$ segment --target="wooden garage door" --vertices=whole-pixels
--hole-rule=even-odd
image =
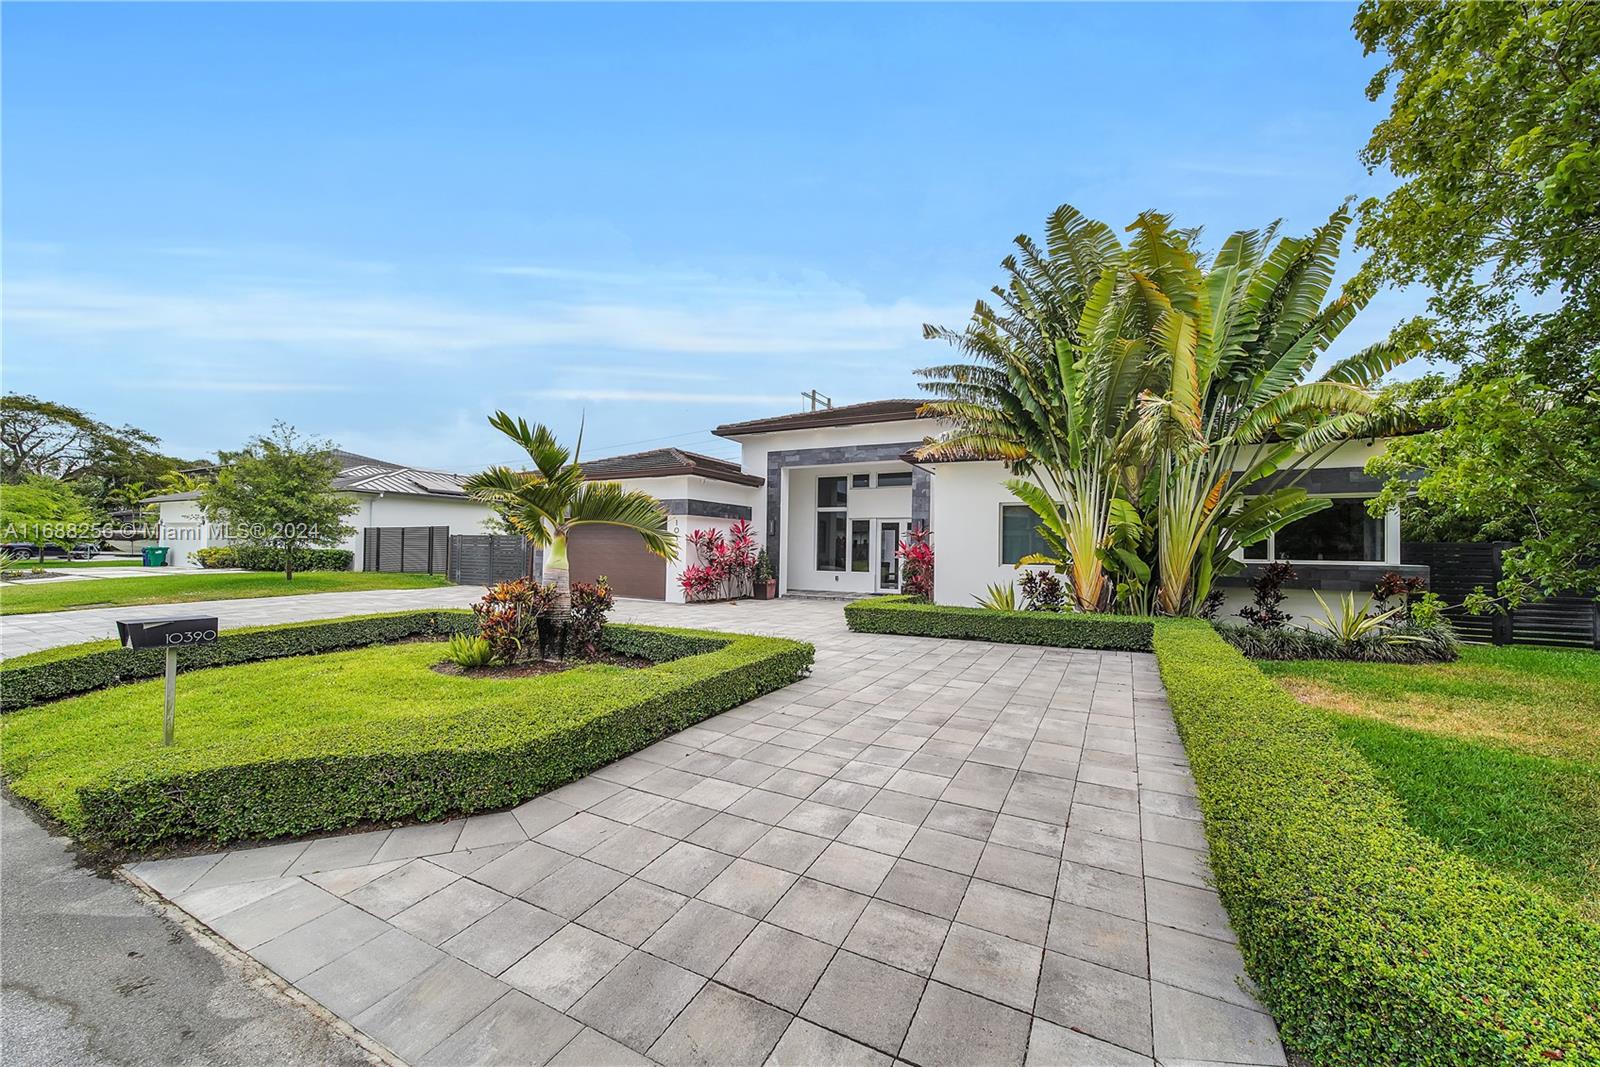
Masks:
[[[582,526],[574,530],[569,540],[569,566],[571,582],[592,582],[602,575],[607,576],[614,595],[659,600],[664,599],[666,588],[666,561],[648,552],[638,534],[622,528],[602,526]]]

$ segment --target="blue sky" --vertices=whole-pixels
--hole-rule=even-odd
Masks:
[[[799,392],[814,387],[842,402],[915,394],[911,370],[945,355],[919,335],[924,320],[959,327],[1018,232],[1035,232],[1062,201],[1121,226],[1147,207],[1171,212],[1213,239],[1281,216],[1292,233],[1318,223],[1346,196],[1380,192],[1389,179],[1367,175],[1356,154],[1383,110],[1362,94],[1377,60],[1363,57],[1348,28],[1353,7],[1341,5],[580,6],[372,4],[5,5],[3,49],[3,384],[149,429],[186,457],[235,446],[279,417],[352,449],[413,464],[467,470],[512,457],[483,421],[498,406],[571,432],[586,413],[588,455],[672,444],[732,456],[707,430],[719,422],[799,409]],[[1385,293],[1347,333],[1345,349],[1379,338],[1421,298]]]

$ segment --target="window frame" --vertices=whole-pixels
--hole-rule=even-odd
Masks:
[[[1038,517],[1028,505],[1018,502],[1007,502],[1001,501],[997,515],[997,555],[999,566],[1014,567],[1019,563],[1015,561],[1009,561],[1005,558],[1006,553],[1005,523],[1007,510],[1014,508],[1024,510],[1036,520],[1030,533],[1037,538]],[[1042,554],[1049,552],[1049,545],[1040,537],[1038,552]],[[1018,557],[1029,555],[1032,551],[1025,551]]]
[[[1260,545],[1265,545],[1266,556],[1262,557],[1253,557],[1247,554],[1248,548],[1239,548],[1239,557],[1244,563],[1260,565],[1277,562],[1306,567],[1331,566],[1390,565],[1392,561],[1383,558],[1389,551],[1390,532],[1386,515],[1378,518],[1380,537],[1380,559],[1293,559],[1279,556],[1277,550],[1278,531],[1272,531]],[[1341,494],[1311,494],[1314,498],[1336,501],[1358,501],[1364,504],[1374,498],[1371,494],[1345,493]]]

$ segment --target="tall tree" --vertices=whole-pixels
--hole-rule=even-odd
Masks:
[[[57,544],[68,547],[79,541],[96,539],[89,529],[95,518],[92,508],[70,484],[40,475],[30,475],[17,482],[0,485],[0,541],[32,543],[42,560],[44,545]]]
[[[1475,526],[1486,539],[1515,531],[1522,544],[1508,556],[1509,586],[1531,585],[1551,592],[1575,582],[1600,585],[1600,490],[1594,479],[1593,457],[1600,453],[1600,6],[1578,2],[1407,4],[1367,1],[1355,16],[1354,31],[1369,53],[1381,53],[1384,64],[1367,88],[1374,101],[1392,92],[1389,114],[1374,130],[1363,155],[1369,167],[1387,166],[1402,182],[1386,196],[1363,204],[1358,241],[1374,252],[1363,270],[1368,282],[1428,285],[1439,354],[1462,368],[1454,381],[1432,379],[1397,395],[1438,429],[1396,444],[1377,472],[1423,471],[1414,491],[1427,508],[1452,512],[1458,528]],[[1398,479],[1391,483],[1391,499],[1406,488]]]
[[[225,523],[235,539],[281,551],[286,581],[294,578],[295,552],[305,546],[333,546],[355,531],[343,521],[359,508],[354,499],[332,487],[339,470],[331,442],[302,437],[293,427],[278,421],[269,434],[254,438],[237,452],[218,452],[221,464],[214,481],[201,488],[200,504],[209,522]]]
[[[543,575],[556,586],[555,612],[564,615],[571,612],[568,540],[577,528],[587,525],[607,525],[631,530],[638,534],[649,551],[668,560],[677,558],[677,545],[660,502],[649,494],[626,490],[617,482],[586,482],[578,458],[582,434],[575,449],[569,450],[558,443],[553,432],[542,424],[530,427],[526,421],[499,411],[489,419],[490,424],[523,449],[533,463],[533,471],[519,472],[503,466],[492,467],[466,481],[467,493],[493,508],[508,527],[544,550]]]

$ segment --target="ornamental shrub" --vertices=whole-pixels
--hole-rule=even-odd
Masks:
[[[354,557],[353,551],[344,549],[299,547],[294,550],[294,570],[299,571],[348,571],[352,569]],[[230,565],[253,571],[284,571],[283,549],[265,546],[241,544],[231,547],[235,562]]]
[[[931,604],[934,594],[934,550],[930,542],[931,531],[920,527],[913,527],[907,531],[906,538],[897,545],[896,554],[901,562],[901,587],[903,594]]]
[[[239,566],[236,550],[232,547],[226,546],[212,546],[196,550],[191,554],[201,567],[207,569],[235,568]]]
[[[1061,612],[1066,602],[1066,589],[1058,576],[1051,571],[1026,570],[1019,576],[1018,586],[1024,598],[1025,610]]]
[[[570,594],[572,606],[568,638],[569,648],[582,658],[592,659],[599,655],[603,642],[606,617],[614,606],[614,599],[607,578],[602,574],[595,583],[576,583],[571,586]]]
[[[1000,610],[924,604],[907,595],[875,597],[849,602],[844,609],[847,624],[852,631],[1092,649],[1150,651],[1153,620],[1144,617],[1066,612],[1062,613]]]

